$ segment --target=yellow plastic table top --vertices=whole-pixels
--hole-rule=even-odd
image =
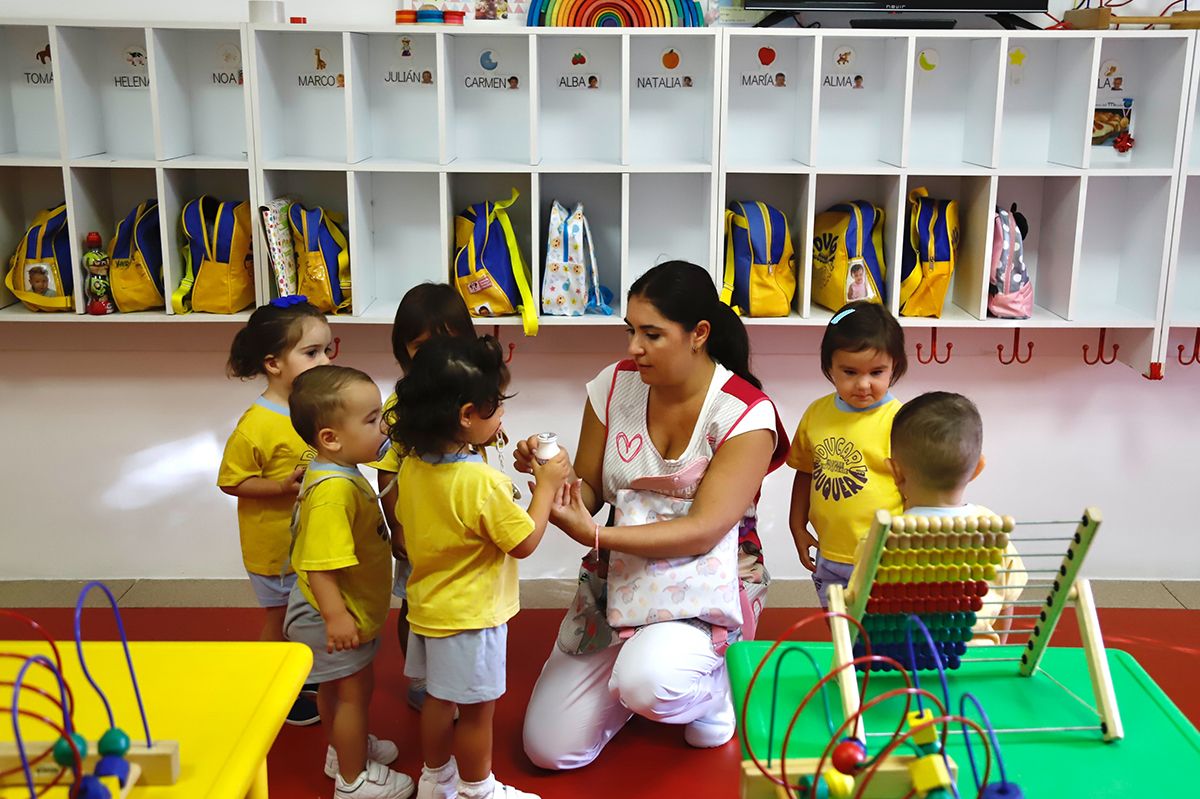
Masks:
[[[131,642],[130,648],[153,739],[178,741],[180,749],[180,779],[174,786],[138,787],[131,794],[138,799],[237,799],[266,796],[266,757],[312,665],[311,649],[301,644],[250,642]],[[120,642],[84,642],[84,653],[90,672],[107,695],[118,726],[136,743],[145,743],[145,736]],[[109,726],[102,703],[82,673],[73,641],[57,641],[66,677],[76,700],[76,730],[94,744]],[[50,655],[47,643],[31,641],[0,641],[0,652]],[[37,721],[24,721],[23,732],[32,741],[53,741],[57,734]],[[34,667],[26,681],[46,690],[53,681],[47,670]],[[0,680],[13,680],[21,664],[16,659],[0,659]],[[47,703],[38,696],[23,697],[21,706],[45,714]],[[0,719],[0,741],[13,741],[10,715]],[[0,788],[0,797],[28,797],[26,788]],[[7,707],[12,696],[5,687],[0,705]]]

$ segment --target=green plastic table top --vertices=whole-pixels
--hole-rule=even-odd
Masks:
[[[1094,799],[1140,795],[1178,796],[1195,795],[1200,777],[1200,734],[1129,653],[1108,649],[1108,658],[1125,734],[1122,740],[1104,743],[1096,713],[1053,681],[1095,707],[1083,648],[1048,648],[1039,673],[1028,679],[1018,675],[1016,662],[971,662],[978,659],[1018,656],[1020,646],[970,648],[960,669],[947,673],[953,713],[958,713],[959,697],[967,690],[981,702],[996,729],[1042,727],[1092,727],[1085,731],[1015,732],[998,736],[1009,780],[1017,782],[1026,797],[1085,796]],[[823,671],[830,667],[832,644],[794,641],[779,648],[759,677],[743,719],[743,702],[751,675],[773,642],[757,641],[732,644],[726,655],[737,714],[759,759],[766,761],[773,677],[779,657],[789,646],[807,648]],[[786,729],[799,702],[818,679],[810,661],[800,653],[787,656],[779,668],[773,753],[778,759]],[[789,745],[789,757],[819,757],[830,737],[819,695],[799,718]],[[876,752],[889,741],[885,734],[895,729],[904,704],[903,698],[886,701],[866,714],[869,753]],[[961,796],[975,796],[959,725],[954,725],[946,748],[959,765],[959,788]],[[867,699],[904,684],[898,673],[872,672]],[[921,687],[940,697],[941,688],[936,671],[919,674]],[[835,726],[842,722],[839,694],[831,687],[829,700]],[[974,733],[971,742],[982,777],[983,751]],[[991,783],[1000,781],[994,762]],[[978,721],[972,709],[965,714]]]

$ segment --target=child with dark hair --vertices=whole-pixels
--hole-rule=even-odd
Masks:
[[[433,336],[475,338],[475,330],[468,310],[459,292],[448,284],[427,282],[413,287],[404,295],[396,311],[391,336],[393,354],[403,373],[407,374],[412,366],[412,359],[421,346]],[[393,488],[404,454],[393,441],[381,458],[367,465],[377,470],[377,485],[382,497],[382,509],[390,531],[398,530],[395,512],[397,495]],[[393,536],[395,564],[392,594],[401,600],[400,612],[397,616],[397,636],[402,650],[407,652],[408,634],[406,587],[411,568],[399,536]],[[408,704],[420,712],[426,696],[424,680],[411,680],[408,690]],[[384,402],[385,411],[392,409],[396,400],[394,394]]]
[[[314,452],[297,434],[291,423],[288,403],[295,377],[314,367],[327,364],[332,332],[323,314],[301,296],[278,299],[253,311],[247,324],[234,336],[227,365],[227,375],[245,380],[265,376],[267,388],[241,417],[227,442],[216,483],[224,493],[237,498],[237,512],[243,561],[258,601],[266,612],[259,640],[283,641],[283,624],[288,597],[296,579],[289,566],[290,518],[306,465]],[[311,691],[303,692],[288,717],[288,723],[303,726],[317,723],[320,717]]]
[[[980,413],[971,400],[960,394],[930,391],[903,405],[895,415],[892,425],[889,465],[904,502],[904,513],[924,517],[974,517],[995,515],[985,508],[963,502],[966,487],[984,470],[985,459],[982,453],[983,428]],[[1013,606],[1028,579],[1022,562],[1011,541],[983,602],[989,610],[995,610],[994,618],[976,621],[973,644],[1005,644],[1011,627]]]
[[[861,302],[847,304],[832,317],[822,341],[820,355],[823,374],[835,386],[835,392],[812,403],[800,421],[787,462],[797,471],[791,497],[790,527],[802,565],[813,573],[813,581],[823,608],[827,605],[826,585],[834,582],[846,585],[852,572],[857,542],[867,534],[874,513],[882,508],[898,514],[902,508],[902,500],[887,464],[892,420],[901,405],[890,393],[890,387],[904,375],[907,366],[903,332],[896,320],[883,305]],[[809,548],[819,550],[814,560]]]
[[[390,437],[407,455],[400,466],[396,515],[412,569],[408,585],[410,635],[405,670],[407,677],[426,680],[427,699],[422,710],[421,735],[424,765],[418,788],[421,799],[521,799],[533,796],[497,782],[492,773],[492,723],[495,701],[506,692],[507,622],[519,611],[516,558],[529,557],[542,539],[555,497],[571,471],[565,452],[532,469],[536,483],[528,513],[514,502],[511,480],[484,462],[477,450],[493,442],[499,433],[509,376],[499,344],[494,338],[436,337],[423,344],[396,388],[396,404],[385,415]]]
[[[373,662],[379,648],[379,632],[388,614],[391,552],[376,494],[357,467],[375,457],[384,441],[379,388],[368,375],[356,369],[327,365],[309,370],[296,379],[288,402],[295,431],[317,452],[303,479],[293,523],[291,561],[298,578],[289,598],[283,631],[288,640],[309,646],[314,655],[310,679],[318,685],[318,700],[328,740],[324,772],[335,780],[334,799],[408,799],[416,789],[412,779],[387,767],[400,754],[395,744],[368,734],[369,707],[374,685]]]

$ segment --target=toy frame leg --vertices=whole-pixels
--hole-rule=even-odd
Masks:
[[[850,625],[845,618],[836,615],[830,619],[830,625],[834,650],[834,669],[849,663],[854,659]],[[855,667],[842,669],[838,676],[838,684],[844,717],[848,718],[857,713],[861,703]],[[827,587],[829,611],[836,613],[847,613],[844,589],[840,584],[832,584]],[[852,736],[865,741],[866,737],[865,725],[859,716]]]
[[[1123,728],[1095,605],[1089,581],[1085,579],[1078,579],[1075,585],[1073,595],[1082,644],[1084,649],[1105,741],[1110,742],[1124,737]]]

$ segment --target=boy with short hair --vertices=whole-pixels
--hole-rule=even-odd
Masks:
[[[289,401],[291,420],[298,434],[318,453],[305,473],[293,522],[292,565],[298,577],[290,596],[284,626],[285,638],[311,646],[315,660],[309,681],[319,684],[318,703],[329,740],[324,773],[335,780],[334,799],[408,799],[416,790],[412,779],[385,766],[399,756],[395,744],[367,734],[368,713],[373,687],[373,661],[379,647],[378,633],[389,611],[391,582],[391,546],[374,490],[359,471],[357,465],[374,461],[385,439],[381,424],[382,409],[379,389],[369,376],[357,369],[328,365],[310,369],[295,379]]]
[[[901,407],[892,423],[890,468],[904,501],[904,512],[909,515],[946,517],[994,515],[983,507],[962,502],[965,489],[985,468],[985,459],[982,453],[982,422],[978,409],[972,401],[962,395],[946,392],[929,392],[913,399]],[[1012,603],[1016,600],[1027,580],[1021,559],[1010,541],[995,580],[984,599],[984,614],[997,617],[990,620],[982,619],[975,624],[973,644],[1005,644],[1011,625]]]

